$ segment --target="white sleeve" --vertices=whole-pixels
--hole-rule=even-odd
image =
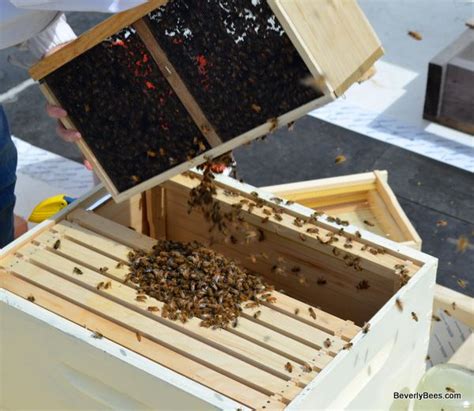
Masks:
[[[120,12],[147,2],[149,0],[9,0],[13,5],[19,8],[39,10],[70,11],[90,11],[112,13]]]
[[[57,16],[46,29],[34,37],[30,38],[27,42],[27,45],[32,54],[38,59],[42,58],[47,53],[59,45],[75,40],[76,36],[74,32],[67,22],[65,15],[59,12]]]

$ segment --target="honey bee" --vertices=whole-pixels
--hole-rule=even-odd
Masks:
[[[265,207],[262,211],[263,213],[269,216],[271,216],[273,214],[272,211],[266,208]]]
[[[59,239],[57,240],[56,240],[53,246],[54,251],[55,250],[58,250],[60,248],[61,244],[61,240]]]
[[[307,239],[307,238],[303,233],[299,233],[299,238],[300,236],[301,241],[305,242]]]
[[[462,279],[458,279],[457,282],[458,285],[463,289],[465,289],[467,286],[468,282]]]
[[[346,161],[347,160],[346,156],[342,155],[338,155],[335,159],[335,164],[340,164]]]
[[[156,158],[158,155],[159,154],[155,151],[151,149],[150,148],[147,152],[147,156],[150,158]]]
[[[103,281],[99,282],[96,286],[96,289],[98,290],[102,290],[100,289],[104,288],[105,283]]]
[[[362,239],[362,236],[360,232],[361,231],[356,231],[355,234],[356,237],[360,239],[361,237]]]
[[[408,31],[408,35],[414,39],[418,41],[420,41],[422,40],[422,36],[419,32],[415,31]]]
[[[91,334],[92,338],[98,339],[102,339],[103,338],[103,334],[102,334],[98,331],[94,331],[92,335]]]
[[[254,308],[258,306],[259,306],[258,302],[252,301],[253,302],[249,302],[245,304],[245,308],[250,308],[248,309]]]
[[[259,113],[263,110],[262,109],[259,105],[255,104],[252,104],[251,107],[254,112]]]
[[[289,362],[288,361],[285,365],[286,372],[287,370],[290,373],[294,372],[293,371],[293,367],[291,363]]]
[[[428,354],[425,358],[425,361],[430,361],[431,359],[431,358]]]
[[[257,264],[257,258],[256,256],[252,254],[252,255],[249,256],[250,261],[255,264],[256,262]]]
[[[99,272],[103,274],[107,272],[109,269],[108,267],[101,267],[100,269],[99,267]]]
[[[255,318],[253,319],[258,319],[260,317],[261,313],[261,311],[256,311],[258,312],[255,312],[253,316]]]
[[[304,372],[309,373],[313,371],[311,365],[307,364],[309,363],[304,363],[302,366],[303,373]]]
[[[133,175],[131,176],[130,177],[130,178],[133,183],[138,184],[141,180],[139,176]]]
[[[83,275],[83,274],[82,270],[78,269],[80,268],[74,267],[73,272],[75,274],[79,275]]]
[[[294,225],[301,228],[302,226],[303,228],[304,222],[298,217],[296,217],[293,222],[293,226]]]
[[[300,311],[299,308],[295,308],[294,313],[296,315],[298,315]]]
[[[362,280],[357,284],[356,288],[359,290],[364,290],[369,288],[370,286],[367,280]]]
[[[398,297],[395,302],[396,304],[397,309],[401,312],[403,311],[403,304],[402,302]]]
[[[124,262],[120,261],[116,264],[116,268],[119,269],[123,267],[124,266]]]
[[[306,231],[307,233],[312,234],[317,234],[319,233],[319,229],[317,228],[316,228],[310,227],[312,228],[308,228]]]
[[[269,217],[268,216],[263,218],[262,217],[261,223],[264,224],[268,222],[269,221]]]
[[[138,342],[141,342],[142,338],[141,334],[137,331],[135,334]]]
[[[35,297],[33,295],[29,295],[27,298],[28,301],[31,302],[35,302]]]
[[[236,316],[232,322],[232,327],[235,328],[238,326],[238,319]]]
[[[309,307],[308,310],[311,317],[315,320],[316,320],[316,314],[313,308],[311,307]]]
[[[291,200],[287,200],[285,204],[286,206],[290,206],[294,204],[295,204],[295,202]]]
[[[361,247],[361,251],[366,251],[368,249],[368,245],[366,244],[365,244]]]
[[[350,342],[346,343],[343,347],[343,350],[350,350],[352,348],[353,344],[352,342]]]
[[[136,301],[141,302],[145,302],[147,298],[145,295],[137,295],[135,299]]]
[[[440,317],[436,315],[432,315],[432,320],[438,322],[442,321],[441,320],[441,319]]]
[[[336,248],[334,247],[332,250],[333,255],[337,256],[336,257],[340,255],[340,251]]]
[[[456,303],[454,302],[452,302],[451,306],[453,310],[456,310]]]
[[[327,280],[322,277],[319,277],[317,281],[318,286],[319,285],[323,285],[327,284]]]
[[[369,220],[365,220],[363,221],[365,225],[372,227],[373,227],[376,225],[374,224],[370,221]]]
[[[112,283],[111,281],[107,281],[104,286],[104,287],[106,290],[112,287]]]
[[[413,320],[417,322],[418,322],[418,317],[416,313],[414,312],[412,312],[411,315]]]
[[[456,392],[455,389],[451,388],[453,387],[448,386],[445,388],[447,392],[454,393]]]
[[[288,131],[292,131],[294,130],[295,122],[295,121],[291,122],[287,124]]]
[[[273,304],[276,303],[277,299],[277,298],[273,296],[270,296],[266,298],[266,302],[269,303]]]
[[[267,121],[270,122],[270,127],[269,132],[271,133],[275,131],[278,127],[279,123],[277,118],[276,117],[269,120]]]
[[[330,339],[328,337],[325,341],[324,339],[324,347],[326,348],[330,348],[332,344]]]
[[[276,214],[274,214],[273,217],[275,220],[280,222],[284,219],[280,216],[282,215]]]
[[[451,313],[446,309],[443,310],[443,311],[447,316],[451,316]]]
[[[365,323],[362,329],[363,334],[367,334],[369,332],[370,328],[370,323]]]

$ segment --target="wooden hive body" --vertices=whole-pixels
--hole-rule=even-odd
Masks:
[[[305,206],[348,221],[352,224],[406,246],[421,250],[422,240],[407,217],[387,182],[388,176],[387,171],[375,171],[373,172],[292,183],[266,187],[264,189],[280,197],[297,202]]]
[[[340,226],[320,216],[317,222],[299,227],[294,224],[295,217],[309,219],[313,211],[302,206],[276,203],[272,195],[226,177],[218,177],[216,200],[225,212],[258,196],[264,206],[241,210],[242,223],[262,233],[258,240],[246,245],[236,233],[237,244],[229,244],[213,231],[198,211],[186,212],[189,191],[199,183],[198,174],[176,177],[147,193],[117,205],[109,200],[104,203],[105,190],[99,190],[72,205],[54,220],[47,221],[0,253],[0,304],[6,336],[2,341],[8,375],[2,408],[25,408],[35,403],[36,408],[66,407],[64,398],[73,395],[81,408],[128,404],[132,408],[168,409],[172,408],[315,409],[363,408],[370,404],[377,408],[387,409],[393,391],[414,388],[423,371],[428,342],[436,262],[433,258],[365,231],[358,237],[354,226]],[[253,308],[245,308],[237,326],[229,330],[210,330],[193,321],[183,324],[171,321],[147,311],[147,304],[162,306],[160,301],[136,302],[134,290],[122,282],[129,270],[116,265],[133,249],[149,249],[157,242],[152,237],[183,241],[197,240],[238,261],[276,286],[276,303]],[[400,278],[394,268],[402,263],[411,279],[400,289]],[[265,209],[281,208],[281,220],[272,218],[265,222]],[[27,398],[18,394],[18,386],[27,389],[30,384],[34,395]],[[34,389],[46,374],[55,380],[42,385],[42,390]],[[27,332],[38,332],[38,338],[48,339],[49,344],[40,344]],[[112,288],[97,290],[97,283],[111,280]],[[330,247],[317,238],[339,237]],[[369,280],[369,289],[357,289],[360,280]],[[304,363],[312,364],[313,371],[307,374],[301,370]],[[403,312],[396,309],[395,298],[403,301]],[[351,238],[352,249],[345,247],[344,235]],[[365,321],[370,323],[369,333],[360,332]],[[307,233],[307,227],[318,228],[319,234]],[[284,273],[274,269],[279,264],[285,264]],[[287,361],[294,367],[291,373],[284,368]],[[353,345],[348,351],[342,348],[349,340]],[[253,318],[256,310],[262,311],[258,319]],[[315,319],[310,314],[309,307],[314,307]],[[328,348],[323,342],[328,338],[332,342]],[[261,255],[255,263],[250,255]],[[105,338],[93,338],[97,331]],[[73,273],[78,266],[83,274]]]
[[[366,72],[382,54],[380,43],[354,0],[338,1],[280,1],[220,0],[216,3],[210,0],[152,0],[142,6],[112,17],[33,67],[30,72],[33,78],[40,81],[42,90],[50,102],[62,105],[69,113],[64,126],[78,129],[84,137],[79,146],[115,200],[120,201],[152,187],[185,170],[204,162],[206,157],[215,157],[298,119],[308,112],[340,95]]]

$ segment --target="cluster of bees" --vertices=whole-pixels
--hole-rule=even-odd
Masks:
[[[145,302],[149,296],[165,303],[160,311],[162,317],[175,321],[187,322],[191,318],[196,317],[202,320],[200,325],[207,328],[225,328],[230,325],[235,328],[244,303],[259,306],[262,302],[271,303],[276,301],[272,294],[273,288],[263,282],[261,278],[238,266],[235,262],[212,250],[196,242],[186,244],[161,239],[151,252],[137,251],[129,253],[129,263],[130,271],[126,280],[136,285],[138,301]],[[158,312],[157,307],[149,307],[149,312]]]

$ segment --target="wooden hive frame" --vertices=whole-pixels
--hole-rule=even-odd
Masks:
[[[78,143],[80,150],[91,163],[100,179],[117,202],[123,201],[164,181],[177,174],[204,162],[207,157],[213,158],[228,152],[240,145],[255,139],[296,120],[305,114],[343,94],[345,90],[365,73],[383,53],[380,43],[355,0],[336,1],[328,0],[313,2],[302,0],[267,0],[270,6],[315,80],[323,95],[300,107],[285,113],[228,141],[223,141],[172,64],[154,37],[152,32],[145,20],[147,14],[166,4],[168,0],[151,0],[143,5],[111,17],[31,68],[30,73],[33,78],[41,82],[41,89],[50,103],[59,104],[58,99],[46,80],[48,76],[90,50],[125,27],[133,27],[149,52],[159,69],[209,145],[210,149],[186,162],[172,167],[156,176],[125,190],[118,188],[87,142],[83,140]],[[62,120],[67,129],[78,129],[71,118]]]
[[[412,224],[401,207],[396,197],[388,184],[388,171],[375,171],[373,172],[300,182],[266,187],[264,189],[271,192],[280,197],[300,203],[306,206],[349,221],[350,223],[414,249],[421,250],[422,241]],[[366,221],[373,226],[363,222]]]
[[[120,203],[120,213],[114,212],[112,203],[103,201],[104,191],[99,189],[85,199],[77,201],[55,219],[44,223],[0,253],[0,287],[10,293],[25,298],[34,297],[33,305],[44,308],[105,337],[177,373],[188,385],[206,387],[228,399],[227,406],[261,409],[282,409],[288,405],[306,410],[310,404],[336,408],[360,399],[355,384],[369,384],[371,376],[361,374],[367,366],[377,375],[393,372],[394,363],[401,362],[400,356],[415,344],[416,360],[408,361],[413,387],[422,371],[430,322],[431,290],[434,283],[436,261],[430,257],[363,231],[360,239],[354,227],[344,227],[346,236],[352,238],[353,248],[345,248],[342,240],[326,246],[317,237],[340,236],[341,227],[321,216],[314,225],[319,231],[318,236],[292,224],[295,217],[308,219],[313,211],[299,205],[286,205],[272,200],[272,195],[226,177],[218,177],[216,199],[225,212],[242,200],[250,201],[257,194],[266,206],[241,212],[246,223],[262,231],[265,240],[250,245],[226,243],[210,236],[207,224],[199,212],[187,213],[186,203],[190,190],[198,184],[200,176],[196,174],[177,177],[147,193],[129,201],[129,221],[124,216],[127,207]],[[184,241],[196,240],[206,243],[214,241],[212,247],[262,275],[286,293],[275,292],[276,303],[245,309],[236,329],[216,331],[202,328],[195,319],[185,324],[172,322],[146,310],[149,305],[161,307],[162,302],[149,300],[144,304],[135,300],[135,291],[123,282],[128,271],[116,263],[126,260],[131,249],[150,250],[157,241],[123,225],[143,226],[153,237]],[[277,275],[272,267],[280,254],[291,267],[298,265],[305,277],[303,284],[288,275]],[[405,287],[400,288],[400,279],[393,267],[403,263],[411,279]],[[266,216],[264,209],[282,208],[282,220],[261,221]],[[254,263],[249,260],[249,253],[266,252],[269,256]],[[359,290],[355,287],[361,278],[369,279],[369,290]],[[403,299],[405,307],[401,314],[395,306],[395,298]],[[120,215],[122,225],[102,217]],[[360,327],[370,320],[370,333],[363,334]],[[311,373],[301,372],[305,362],[314,367]],[[348,258],[357,259],[357,270],[346,263]],[[97,283],[108,281],[112,287],[97,289]],[[410,317],[412,311],[419,313],[419,323]],[[287,361],[294,367],[291,374],[284,368]],[[323,286],[316,284],[322,275],[328,283]],[[384,249],[383,253],[372,254],[371,248]],[[353,345],[350,350],[342,350],[349,340]],[[309,314],[309,307],[314,307],[315,319]],[[73,273],[75,266],[81,270],[81,275]],[[253,317],[257,310],[262,311],[257,320]],[[355,361],[364,352],[365,361]],[[399,380],[408,383],[404,374]],[[54,249],[58,238],[61,246]],[[323,343],[329,338],[330,347]],[[215,399],[205,397],[211,404]]]

